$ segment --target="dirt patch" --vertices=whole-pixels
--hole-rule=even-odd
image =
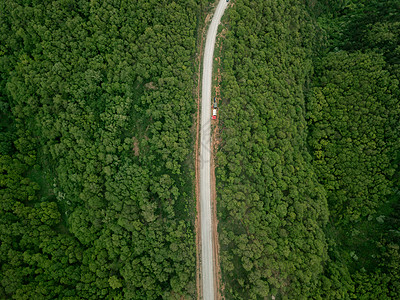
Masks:
[[[213,237],[214,263],[216,291],[215,299],[225,299],[223,295],[225,286],[222,282],[221,278],[220,259],[219,260],[220,249],[218,231],[217,204],[216,181],[215,173],[216,163],[216,155],[221,141],[219,125],[220,119],[220,115],[219,112],[217,120],[212,122],[212,135],[211,146],[212,152],[210,169],[211,167],[211,203],[213,212]],[[215,96],[218,108],[222,102],[221,93],[221,87],[220,85],[222,81],[221,70],[221,60],[223,40],[227,31],[225,27],[217,37],[217,48],[215,61],[215,65],[217,69],[214,79]]]
[[[216,181],[215,175],[216,159],[216,155],[220,141],[219,130],[219,123],[220,115],[218,114],[217,120],[213,121],[211,147],[212,150],[210,167],[211,175],[210,179],[211,183],[211,200],[213,224],[213,247],[214,253],[215,287],[216,294],[215,297],[217,299],[222,299],[223,289],[224,286],[221,283],[221,273],[219,261],[219,242],[218,229],[217,206]],[[216,59],[217,73],[215,78],[215,98],[219,108],[221,101],[220,87],[221,79],[221,60],[220,55]],[[219,55],[221,52],[219,50]]]
[[[213,138],[212,141],[212,156],[210,165],[211,173],[210,179],[211,183],[211,200],[213,224],[213,248],[214,254],[215,290],[216,296],[215,294],[215,299],[221,299],[220,287],[221,275],[219,260],[219,244],[218,229],[218,225],[216,201],[217,197],[216,196],[216,191],[215,168],[215,162],[216,144]],[[215,134],[217,130],[217,125],[214,130],[213,134]]]
[[[145,88],[151,90],[156,90],[157,88],[154,83],[155,82],[149,82],[145,84]]]
[[[139,156],[140,152],[139,151],[139,145],[138,141],[136,137],[131,138],[133,139],[133,143],[134,147],[133,148],[134,154],[135,156]]]

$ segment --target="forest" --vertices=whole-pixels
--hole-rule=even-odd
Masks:
[[[220,133],[222,142],[217,155],[217,197],[221,251],[222,278],[225,285],[224,291],[226,299],[262,299],[273,296],[278,299],[396,299],[400,297],[399,251],[400,223],[399,217],[400,107],[399,74],[400,52],[400,3],[396,1],[244,1],[237,1],[227,12],[225,23],[228,32],[223,44],[222,96],[226,102],[221,107]]]
[[[221,106],[222,146],[217,155],[217,181],[219,229],[221,248],[221,266],[227,299],[260,299],[268,295],[292,299],[302,296],[306,299],[315,293],[324,270],[323,266],[328,260],[328,246],[324,230],[329,217],[326,191],[318,180],[307,145],[307,128],[305,94],[304,87],[309,83],[309,75],[312,70],[312,49],[314,39],[318,38],[315,27],[300,2],[274,1],[267,2],[241,1],[227,12],[228,34],[224,42],[223,77],[222,97],[228,102]],[[255,18],[260,14],[264,18]]]
[[[399,271],[400,214],[399,172],[400,156],[400,92],[399,88],[400,72],[400,3],[396,1],[352,1],[348,3],[338,2],[314,8],[315,15],[321,27],[326,33],[325,49],[315,61],[315,69],[312,86],[307,95],[307,118],[309,126],[309,143],[315,170],[327,193],[328,204],[331,218],[326,230],[331,246],[329,263],[348,275],[340,279],[331,271],[332,267],[326,267],[325,276],[333,281],[330,288],[338,291],[333,293],[323,286],[322,298],[337,298],[339,294],[349,298],[370,299],[374,298],[387,299],[395,299],[400,297]]]
[[[2,0],[0,7],[0,299],[196,299],[196,261],[194,165],[196,58],[199,45],[198,34],[214,1],[206,0],[90,0],[54,0],[50,1]],[[400,89],[400,2],[396,0],[233,0],[222,20],[227,33],[222,42],[221,72],[222,76],[218,134],[221,140],[216,155],[216,182],[218,227],[224,299],[379,299],[400,299]]]
[[[12,1],[0,1],[0,120],[0,198],[0,298],[27,299],[190,299],[195,297],[195,236],[194,232],[195,200],[193,192],[192,158],[193,154],[192,137],[193,114],[196,106],[193,94],[194,59],[196,50],[197,28],[204,4],[193,1],[84,1],[66,0],[44,1]]]

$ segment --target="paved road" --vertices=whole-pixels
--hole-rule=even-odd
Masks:
[[[200,188],[201,226],[202,262],[201,266],[202,270],[202,287],[204,300],[212,300],[215,298],[213,249],[212,220],[211,204],[210,200],[211,196],[210,181],[210,148],[211,101],[212,73],[213,56],[216,36],[219,23],[224,12],[228,4],[225,0],[220,0],[207,33],[203,64],[202,92],[201,128],[200,136],[201,140],[200,157]]]

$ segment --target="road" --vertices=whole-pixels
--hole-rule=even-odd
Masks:
[[[207,33],[203,62],[202,92],[201,107],[201,126],[200,137],[201,141],[200,152],[200,203],[201,225],[201,266],[202,282],[203,300],[213,300],[215,297],[215,283],[213,248],[212,214],[211,207],[210,169],[211,135],[210,136],[211,126],[211,101],[212,73],[213,57],[217,30],[222,16],[228,4],[225,0],[220,0]]]

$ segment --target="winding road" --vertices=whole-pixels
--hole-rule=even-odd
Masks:
[[[202,92],[201,107],[201,124],[200,139],[201,143],[200,150],[200,204],[201,226],[201,263],[202,285],[203,300],[214,300],[216,289],[215,279],[213,249],[213,239],[211,201],[210,171],[211,137],[210,133],[211,129],[211,99],[212,77],[212,70],[214,49],[218,26],[222,16],[228,4],[227,0],[220,0],[207,33],[203,62]]]

